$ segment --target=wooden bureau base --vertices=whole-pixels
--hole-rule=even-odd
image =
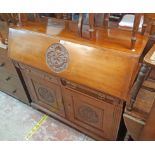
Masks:
[[[117,134],[119,129],[119,125],[122,114],[122,109],[123,103],[118,99],[103,93],[100,93],[96,91],[74,83],[74,88],[73,83],[52,75],[46,73],[26,65],[20,63],[17,65],[21,71],[24,78],[31,97],[33,102],[32,106],[45,112],[72,126],[74,127],[78,127],[79,130],[84,132],[89,135],[98,140],[117,140]],[[100,95],[100,99],[95,97],[88,94],[88,89],[89,92]],[[83,91],[78,91],[81,89],[76,89],[75,85],[79,88],[83,89]],[[85,94],[84,92],[85,89]]]

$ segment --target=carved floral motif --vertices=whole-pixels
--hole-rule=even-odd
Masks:
[[[78,110],[78,112],[81,118],[83,118],[83,120],[84,120],[91,123],[97,123],[99,121],[99,117],[97,113],[91,108],[87,106],[81,106]]]
[[[54,101],[54,97],[52,93],[48,90],[46,88],[40,87],[38,88],[38,92],[42,99],[43,99],[51,103],[55,102]]]
[[[51,70],[57,73],[61,72],[68,67],[68,63],[69,57],[68,53],[65,47],[62,45],[58,43],[54,43],[56,44],[52,44],[47,50],[46,55],[46,63]]]

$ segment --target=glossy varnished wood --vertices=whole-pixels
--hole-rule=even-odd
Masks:
[[[131,32],[122,30],[118,30],[112,29],[108,31],[107,30],[99,29],[96,30],[96,40],[88,40],[80,38],[71,32],[65,27],[63,22],[57,26],[53,26],[58,23],[52,23],[52,21],[49,21],[47,26],[47,23],[26,23],[21,27],[11,28],[9,34],[9,54],[10,58],[23,63],[31,66],[37,68],[46,72],[55,74],[48,68],[45,62],[45,54],[47,49],[51,44],[60,42],[60,40],[63,40],[63,46],[68,50],[69,56],[69,63],[68,68],[64,71],[58,74],[58,76],[63,77],[69,80],[89,87],[97,90],[105,92],[109,94],[126,100],[130,88],[132,84],[133,79],[135,78],[135,74],[134,74],[138,67],[138,60],[146,43],[147,39],[139,34],[137,38],[137,43],[134,52],[130,50],[130,38]],[[24,43],[21,41],[24,40]]]

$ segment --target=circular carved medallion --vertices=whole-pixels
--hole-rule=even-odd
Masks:
[[[51,70],[57,73],[61,72],[67,68],[68,67],[69,55],[65,47],[59,43],[54,43],[56,44],[52,44],[47,50],[46,55],[46,63]]]
[[[81,106],[83,107],[80,107],[78,111],[79,111],[80,117],[81,117],[86,121],[92,123],[97,123],[99,120],[99,118],[97,114],[94,110],[89,107],[85,106]]]
[[[54,102],[54,98],[51,92],[45,88],[41,87],[39,87],[38,90],[38,92],[42,99],[44,99],[44,100],[49,102],[52,103]]]

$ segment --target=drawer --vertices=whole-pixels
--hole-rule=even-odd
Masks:
[[[1,70],[0,75],[0,80],[3,82],[9,84],[7,85],[12,85],[20,88],[21,87],[22,87],[20,80],[18,77],[11,74],[7,72],[2,72]]]
[[[17,87],[12,85],[10,85],[1,81],[0,82],[0,90],[18,99],[24,102],[25,103],[29,103],[28,99],[23,88],[21,87],[20,89],[17,85]]]
[[[63,86],[64,87],[71,90],[75,90],[76,91],[84,94],[88,96],[90,96],[99,100],[105,101],[105,102],[113,104],[118,104],[120,103],[120,99],[117,98],[102,92],[97,91],[84,86],[78,84],[64,79],[61,79],[61,83]]]
[[[8,72],[15,75],[17,74],[16,71],[16,70],[13,64],[9,58],[7,57],[5,57],[1,56],[0,61],[0,72],[3,71]]]
[[[35,76],[38,76],[36,77],[41,78],[48,81],[56,84],[60,84],[60,82],[59,78],[44,72],[29,66],[24,64],[19,63],[19,65],[20,69],[25,70],[23,71],[29,72]]]

